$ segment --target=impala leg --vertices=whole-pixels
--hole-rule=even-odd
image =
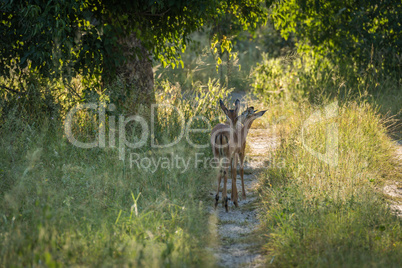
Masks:
[[[234,203],[235,197],[234,195],[235,191],[235,187],[234,187],[236,183],[235,179],[233,179],[233,163],[234,159],[232,158],[230,163],[231,169],[231,177],[232,181],[231,188],[232,186],[231,190],[232,188],[231,195],[231,199]]]
[[[232,161],[232,199],[235,206],[238,207],[238,196],[236,180],[237,174],[237,154],[235,154]]]
[[[227,213],[228,211],[228,206],[227,189],[227,182],[228,168],[225,168],[224,175],[224,184],[222,194],[223,204],[222,202],[223,208],[224,206]]]
[[[221,181],[223,173],[224,172],[223,169],[220,169],[217,177],[218,184],[217,188],[217,192],[215,198],[216,202],[215,200],[215,210],[218,204],[219,198],[219,193]]]
[[[242,197],[244,201],[246,198],[245,188],[244,183],[244,154],[243,154],[241,155],[240,156],[240,172],[242,187]]]

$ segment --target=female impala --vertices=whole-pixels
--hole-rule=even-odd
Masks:
[[[218,124],[212,129],[211,140],[212,148],[215,159],[219,160],[218,188],[217,189],[215,208],[217,206],[219,199],[219,191],[222,175],[224,178],[224,185],[222,193],[224,207],[228,212],[227,183],[227,177],[229,166],[231,166],[232,184],[232,191],[231,196],[236,208],[238,205],[238,201],[236,181],[237,171],[237,158],[239,155],[241,164],[240,169],[242,184],[242,189],[243,197],[245,197],[244,182],[243,178],[244,172],[243,167],[244,155],[247,134],[254,120],[262,116],[266,111],[256,112],[253,107],[248,108],[241,116],[236,116],[240,107],[240,101],[236,99],[234,110],[228,110],[221,99],[220,101],[220,106],[227,117],[228,121],[228,124]]]

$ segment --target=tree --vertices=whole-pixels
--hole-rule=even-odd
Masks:
[[[0,29],[1,33],[0,46],[0,75],[8,79],[26,77],[28,73],[34,72],[48,79],[60,79],[68,80],[79,74],[101,78],[104,84],[113,80],[119,72],[130,79],[138,72],[141,76],[135,78],[143,83],[144,91],[152,92],[152,59],[160,60],[165,65],[170,63],[173,67],[181,63],[179,54],[191,40],[190,34],[230,13],[232,19],[245,28],[255,28],[266,21],[265,9],[260,0],[235,1],[199,0],[151,0],[129,1],[103,0],[33,1],[11,0],[1,2]],[[18,88],[7,88],[12,91],[21,92]]]
[[[380,1],[374,0],[354,1],[348,0],[302,0],[270,1],[266,4],[272,8],[271,16],[277,29],[281,29],[281,34],[286,38],[293,32],[299,40],[299,49],[312,49],[321,54],[327,53],[332,60],[351,60],[357,67],[359,71],[364,71],[375,65],[376,69],[387,75],[393,72],[400,73],[402,50],[402,25],[401,21],[402,7],[402,1],[384,0]]]

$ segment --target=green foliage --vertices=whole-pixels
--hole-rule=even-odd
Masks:
[[[182,89],[186,91],[197,90],[198,85],[200,82],[205,85],[209,83],[209,80],[217,80],[222,87],[234,87],[239,90],[245,90],[247,83],[246,81],[249,74],[247,66],[254,64],[254,57],[243,57],[246,52],[244,51],[232,52],[231,57],[230,64],[217,63],[217,55],[211,51],[211,45],[209,35],[205,32],[198,32],[193,34],[191,38],[195,41],[192,45],[188,47],[186,51],[180,55],[183,62],[183,68],[176,68],[174,69],[169,66],[164,67],[158,64],[155,68],[155,77],[159,80],[169,80],[172,84],[176,81],[182,81],[181,83]],[[246,58],[247,62],[245,61],[240,62],[240,57]],[[215,71],[220,67],[221,73]],[[234,45],[231,41],[230,46]],[[217,42],[215,46],[219,46]]]
[[[87,101],[117,105],[116,111],[106,111],[107,121],[122,114],[129,87],[121,76],[106,86],[101,84],[107,67],[111,70],[125,61],[119,42],[132,33],[161,64],[156,67],[156,101],[160,104],[169,104],[179,109],[187,124],[192,116],[201,116],[191,122],[191,128],[205,131],[189,133],[190,140],[197,145],[209,144],[209,126],[202,116],[214,125],[223,115],[217,107],[218,98],[227,99],[230,87],[246,91],[251,86],[264,103],[254,105],[269,108],[264,122],[280,122],[281,144],[274,162],[286,165],[269,169],[261,178],[262,210],[260,214],[263,230],[269,230],[266,248],[273,265],[333,266],[393,266],[401,257],[401,222],[391,214],[382,197],[375,189],[385,179],[401,178],[392,159],[392,144],[386,135],[388,123],[378,113],[402,116],[400,82],[400,23],[394,19],[401,4],[394,2],[379,2],[376,7],[369,2],[356,3],[311,1],[280,1],[272,6],[273,20],[287,41],[269,26],[253,31],[258,25],[266,23],[265,8],[261,1],[144,1],[135,2],[97,1],[65,2],[1,1],[0,116],[0,266],[127,266],[164,267],[213,266],[213,257],[205,249],[209,243],[207,202],[216,175],[203,165],[184,171],[180,168],[131,168],[129,161],[119,161],[117,148],[78,149],[66,140],[61,123],[66,111],[77,102]],[[340,159],[338,168],[330,168],[306,152],[300,139],[300,127],[307,115],[335,98],[340,102],[339,116],[328,121],[339,124]],[[176,140],[182,129],[182,119],[175,109],[159,107],[155,119],[155,134],[151,139],[159,146]],[[189,167],[194,167],[194,154],[211,157],[211,148],[193,148],[184,140],[171,148],[157,151],[149,145],[129,151],[145,158],[171,157],[172,153],[191,161]],[[100,136],[97,111],[81,111],[74,117],[73,130],[78,140],[91,141]],[[305,136],[305,143],[323,153],[326,142],[326,121],[313,126]],[[314,47],[312,53],[288,54],[293,46],[293,37],[297,37],[299,49]],[[126,127],[127,139],[136,141],[140,137],[136,123]],[[221,75],[215,72],[219,56]],[[377,75],[384,70],[392,76]],[[136,102],[137,91],[131,91]],[[192,33],[203,28],[203,33]]]
[[[254,75],[250,77],[250,70],[261,60],[262,54],[266,51],[270,51],[269,55],[277,57],[287,55],[293,46],[291,41],[286,41],[273,29],[272,25],[267,24],[253,32],[248,31],[240,32],[238,36],[234,36],[231,40],[226,39],[231,48],[231,56],[224,52],[219,65],[217,62],[221,49],[218,40],[215,38],[215,46],[212,51],[209,30],[192,34],[191,39],[195,41],[189,46],[185,52],[180,55],[183,63],[183,68],[172,68],[168,66],[164,67],[161,65],[154,66],[156,80],[163,79],[167,79],[171,82],[180,81],[184,90],[192,89],[194,85],[200,81],[204,84],[208,83],[209,79],[218,79],[221,85],[229,88],[233,88],[238,91],[248,91],[250,87],[250,80],[255,79]],[[216,72],[218,68],[220,72]]]
[[[258,1],[251,1],[246,4],[248,9],[253,9],[249,15],[247,16],[235,5],[228,3],[223,4],[222,8],[220,8],[221,15],[214,18],[210,35],[211,43],[211,49],[215,57],[217,63],[216,70],[219,71],[219,67],[223,62],[223,55],[227,54],[227,64],[230,65],[230,60],[233,60],[237,57],[231,53],[233,46],[233,40],[236,41],[240,32],[247,31],[253,34],[258,26],[265,25],[267,20],[266,15],[266,10],[264,6],[260,6],[260,9],[253,8],[253,5],[258,5]],[[221,83],[223,82],[223,78],[221,74]],[[252,19],[245,19],[249,16]],[[221,68],[221,72],[223,75],[222,68]]]
[[[19,94],[15,94],[6,90],[0,90],[0,126],[10,114],[18,115],[27,122],[33,123],[37,119],[37,115],[41,115],[45,118],[52,118],[59,119],[61,107],[60,102],[57,102],[54,92],[55,88],[46,84],[47,80],[39,81],[35,79],[31,79],[30,83],[25,84],[26,88],[25,96],[20,96]],[[5,81],[0,78],[1,83]]]
[[[263,55],[263,60],[257,64],[251,73],[252,86],[256,95],[262,100],[269,103],[275,100],[282,99],[286,101],[302,101],[307,98],[310,103],[317,104],[321,104],[326,101],[335,97],[344,102],[352,100],[365,100],[378,105],[380,110],[384,115],[390,113],[400,119],[402,115],[402,110],[400,104],[402,96],[398,82],[395,76],[381,77],[366,73],[360,74],[355,72],[354,67],[344,62],[335,64],[327,58],[311,52],[309,53],[302,53],[271,59],[269,59],[267,55]],[[396,76],[402,75],[401,69],[397,72],[395,72]]]
[[[25,115],[36,113],[38,109],[23,107],[26,103],[37,103],[41,110],[47,110],[53,113],[55,107],[61,108],[57,111],[63,115],[64,111],[77,102],[92,101],[107,94],[111,97],[110,101],[119,105],[118,109],[132,112],[136,108],[131,105],[142,97],[135,85],[114,88],[117,72],[122,65],[143,57],[160,61],[163,66],[170,64],[172,68],[183,65],[180,55],[192,41],[191,33],[230,17],[229,23],[219,27],[227,34],[234,34],[243,29],[252,30],[266,21],[265,10],[262,1],[251,0],[238,2],[216,1],[156,1],[145,0],[132,2],[110,1],[66,1],[62,2],[46,1],[1,1],[0,6],[0,74],[1,78],[0,94],[3,99],[1,110],[5,113],[12,107],[22,110],[30,110]],[[224,40],[219,36],[222,51],[229,51],[232,45],[229,39]],[[31,95],[37,96],[33,102]],[[144,79],[138,76],[137,80]],[[31,92],[36,89],[41,91]],[[236,28],[231,27],[236,24]]]
[[[35,70],[46,78],[52,78],[61,76],[70,79],[78,74],[87,75],[113,75],[114,67],[119,66],[124,59],[119,41],[133,33],[144,47],[165,64],[173,62],[176,66],[180,62],[178,56],[181,49],[185,49],[190,40],[189,34],[199,29],[211,21],[218,20],[227,14],[231,14],[231,18],[240,26],[252,29],[257,27],[257,23],[265,21],[262,3],[253,0],[239,2],[213,1],[143,1],[125,2],[110,0],[112,1],[68,1],[64,2],[10,1],[2,1],[0,10],[1,50],[0,58],[1,62],[0,75],[8,77],[19,76],[24,74],[23,70],[27,67],[31,70]]]
[[[282,69],[284,68],[282,61],[283,59],[278,58],[274,59],[269,59],[267,54],[263,53],[262,57],[263,57],[262,61],[257,63],[251,74],[251,78],[252,84],[250,85],[254,88],[254,93],[258,96],[262,96],[266,97],[270,94],[280,94],[283,86],[283,79],[286,78],[284,74],[286,72]]]
[[[400,75],[402,48],[402,26],[399,15],[402,11],[402,3],[398,1],[317,1],[293,0],[291,1],[267,1],[273,10],[271,15],[276,27],[281,30],[281,34],[286,38],[293,33],[298,39],[299,50],[312,50],[324,56],[328,55],[334,62],[347,62],[356,65],[358,72],[364,72],[375,68],[375,75]]]
[[[402,227],[401,222],[389,208],[388,201],[384,201],[384,195],[378,190],[385,181],[400,181],[402,174],[394,157],[393,141],[387,136],[390,132],[398,137],[400,126],[402,93],[394,76],[385,77],[372,75],[368,72],[357,74],[353,66],[343,63],[335,64],[327,58],[313,53],[301,53],[292,56],[269,59],[265,54],[262,62],[257,65],[251,74],[255,94],[266,103],[270,105],[266,117],[277,123],[274,129],[279,129],[280,145],[270,162],[274,164],[261,177],[261,194],[263,210],[260,214],[262,225],[261,230],[267,230],[268,237],[265,244],[267,264],[276,267],[296,266],[339,267],[384,266],[397,267],[401,256]],[[305,145],[320,153],[326,153],[330,133],[327,128],[329,123],[336,124],[338,131],[338,167],[330,166],[308,152]],[[318,122],[301,130],[309,116],[334,100],[339,104],[338,116]],[[281,87],[284,89],[279,95],[272,93]]]
[[[73,77],[78,73],[99,73],[99,67],[102,62],[102,41],[100,37],[99,28],[90,23],[92,18],[91,9],[86,1],[65,1],[61,2],[31,1],[2,1],[0,8],[0,28],[1,32],[0,75],[10,78],[16,77],[22,79],[29,74],[26,69],[37,72],[45,78],[57,78],[61,76],[67,79]]]

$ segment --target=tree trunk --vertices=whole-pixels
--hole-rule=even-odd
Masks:
[[[131,34],[130,36],[122,38],[119,41],[125,59],[124,63],[116,67],[116,73],[120,81],[124,83],[123,85],[119,85],[119,105],[123,112],[129,114],[136,114],[138,113],[143,114],[149,112],[149,107],[155,102],[154,83],[152,63],[152,58],[150,54],[141,44],[140,40],[135,37],[135,34]],[[116,90],[113,87],[112,90]]]

